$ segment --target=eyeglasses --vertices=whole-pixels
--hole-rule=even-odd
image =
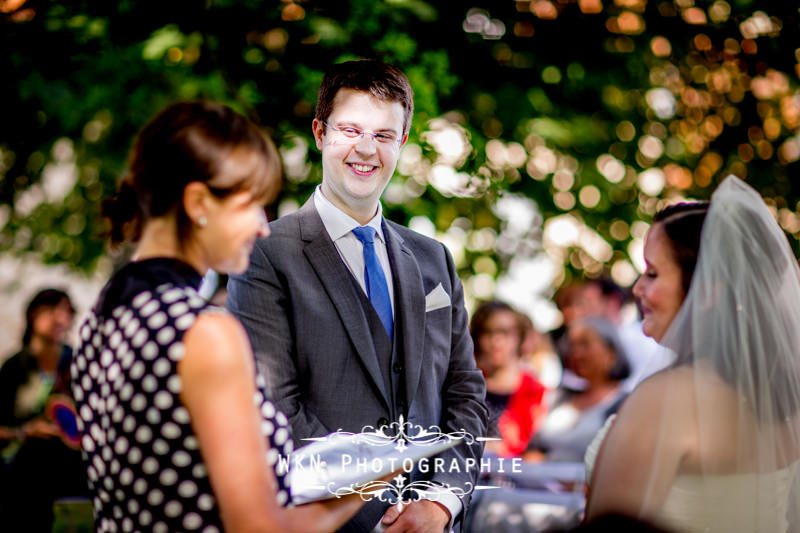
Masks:
[[[402,138],[398,139],[396,135],[392,132],[384,133],[376,133],[360,129],[350,126],[339,128],[329,124],[325,121],[321,121],[325,126],[340,134],[342,136],[352,142],[362,139],[364,135],[368,135],[377,142],[383,144],[390,145],[395,143],[399,144]]]
[[[482,336],[490,337],[496,335],[504,337],[509,337],[520,334],[518,330],[513,328],[486,328],[481,333]]]

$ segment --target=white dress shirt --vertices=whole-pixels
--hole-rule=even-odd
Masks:
[[[321,186],[318,186],[314,194],[314,204],[325,228],[344,263],[366,294],[365,271],[365,262],[363,256],[363,245],[351,230],[362,225],[332,204],[324,195],[321,190]],[[386,280],[392,307],[393,317],[395,313],[393,282],[386,244],[382,228],[382,207],[379,202],[376,215],[366,224],[376,230],[375,242],[375,251],[384,273]]]
[[[321,186],[317,186],[314,195],[314,204],[325,228],[344,263],[366,294],[365,271],[365,264],[363,256],[363,244],[351,231],[361,225],[354,219],[332,204],[324,195],[321,190]],[[376,229],[375,246],[375,251],[385,275],[391,301],[393,317],[395,312],[393,281],[388,255],[385,238],[382,227],[382,207],[379,201],[375,216],[366,225]],[[452,531],[452,526],[455,518],[461,511],[463,504],[457,496],[447,489],[443,487],[430,489],[430,499],[439,503],[446,507],[451,515],[450,523],[444,531]],[[379,522],[372,531],[381,531],[386,528]]]

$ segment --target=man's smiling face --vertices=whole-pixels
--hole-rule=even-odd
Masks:
[[[333,110],[326,121],[331,127],[326,127],[318,120],[314,119],[313,128],[317,146],[322,153],[323,176],[322,181],[322,192],[334,205],[363,224],[375,215],[380,196],[394,172],[400,151],[401,142],[382,143],[377,141],[368,133],[359,138],[351,139],[333,129],[352,128],[367,132],[390,134],[395,138],[404,141],[404,110],[401,102],[380,100],[366,92],[343,88],[338,91],[334,99]]]

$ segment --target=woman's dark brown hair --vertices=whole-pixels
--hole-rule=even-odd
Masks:
[[[183,190],[190,182],[203,182],[214,195],[221,198],[240,191],[250,191],[254,198],[265,204],[275,197],[280,187],[281,166],[278,154],[273,143],[254,123],[226,106],[211,102],[181,102],[169,106],[153,118],[136,136],[129,158],[129,172],[121,180],[116,197],[104,201],[102,213],[111,221],[110,236],[112,244],[138,240],[145,222],[151,218],[171,214],[175,216],[179,241],[184,242],[191,230],[191,223],[182,206]]]
[[[618,329],[612,322],[605,318],[598,316],[589,316],[579,319],[569,326],[570,328],[585,327],[591,330],[600,340],[604,344],[614,352],[614,363],[608,371],[607,376],[609,380],[616,381],[621,381],[627,379],[631,373],[631,368],[629,358],[625,348],[619,336]]]
[[[520,313],[514,309],[511,305],[501,301],[487,301],[480,304],[473,314],[470,323],[470,332],[473,342],[475,353],[478,354],[478,342],[480,338],[486,331],[486,324],[494,314],[501,312],[507,312],[513,314],[515,321],[515,328],[519,339],[517,349],[517,354],[521,356],[520,351],[524,339],[525,325]]]
[[[53,308],[65,301],[74,316],[75,310],[67,293],[59,289],[53,288],[48,288],[40,291],[32,298],[25,311],[26,325],[23,335],[22,343],[25,348],[29,345],[33,336],[33,324],[39,312],[44,308]]]
[[[706,202],[684,202],[671,205],[658,212],[654,218],[654,224],[660,224],[671,243],[673,257],[680,268],[683,294],[687,295],[696,264],[699,251],[702,227],[710,205]]]

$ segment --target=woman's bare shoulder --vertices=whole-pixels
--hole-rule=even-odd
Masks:
[[[190,335],[211,341],[215,340],[217,336],[228,336],[233,335],[238,336],[243,330],[242,326],[235,317],[223,309],[215,308],[210,308],[199,314],[194,322],[187,332],[186,336]]]
[[[250,344],[244,329],[235,317],[225,311],[213,311],[201,313],[186,333],[184,337],[185,352],[184,359],[189,360],[193,363],[219,367],[233,364],[237,365],[241,363],[242,355],[250,352]]]
[[[662,371],[642,381],[624,402],[615,425],[623,425],[639,435],[644,431],[664,431],[673,436],[681,435],[680,443],[674,442],[677,446],[687,448],[691,446],[692,427],[696,420],[695,406],[696,376],[691,366],[681,366]]]
[[[688,395],[693,394],[697,377],[693,367],[686,365],[666,369],[656,373],[642,381],[634,390],[629,397],[628,402],[662,402],[668,395],[674,402],[683,399],[688,399]]]

